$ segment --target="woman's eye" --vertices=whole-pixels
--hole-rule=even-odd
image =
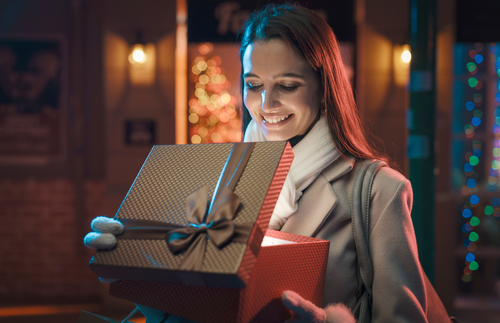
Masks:
[[[280,85],[280,88],[285,91],[290,92],[296,90],[298,87],[298,85]]]
[[[250,90],[253,90],[254,91],[259,89],[263,86],[258,84],[253,84],[249,82],[246,83],[246,88]]]

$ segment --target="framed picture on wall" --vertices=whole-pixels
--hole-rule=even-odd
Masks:
[[[0,164],[21,165],[45,164],[55,161],[60,161],[65,157],[66,137],[66,83],[65,79],[66,67],[66,54],[64,36],[46,37],[27,36],[13,37],[0,37]]]

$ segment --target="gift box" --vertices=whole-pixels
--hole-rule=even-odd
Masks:
[[[279,300],[282,290],[291,289],[321,306],[329,242],[268,230],[266,240],[272,240],[275,245],[261,247],[270,218],[293,159],[293,151],[287,142],[263,142],[259,143],[154,146],[115,216],[125,227],[125,232],[118,237],[115,249],[95,253],[88,266],[100,277],[121,279],[111,285],[110,294],[201,322],[221,322],[278,321],[290,315]]]
[[[319,307],[322,305],[329,245],[328,241],[272,230],[268,230],[265,237],[249,282],[245,288],[228,288],[156,283],[121,280],[110,284],[110,295],[125,299],[199,322],[213,323],[228,322],[283,322],[291,317],[292,313],[281,304],[281,293],[286,290],[293,290]],[[274,238],[268,245],[268,238]]]

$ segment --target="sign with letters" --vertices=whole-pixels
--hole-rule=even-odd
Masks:
[[[266,4],[268,2],[253,0],[231,1],[209,0],[188,0],[188,42],[233,42],[237,41],[237,35],[249,15],[256,9]],[[296,1],[309,8],[325,18],[334,31],[339,41],[348,42],[353,42],[355,38],[354,11],[354,0],[331,0],[327,1],[315,0],[303,1]]]

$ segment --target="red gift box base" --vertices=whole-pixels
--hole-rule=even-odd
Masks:
[[[125,299],[186,318],[205,323],[234,322],[240,323],[255,322],[283,322],[291,316],[291,312],[282,305],[281,295],[284,290],[293,290],[316,305],[321,307],[322,303],[329,246],[329,241],[321,240],[272,230],[268,230],[265,235],[274,238],[296,242],[297,243],[262,247],[261,249],[249,283],[244,289],[193,286],[121,280],[111,284],[110,289],[111,295]]]

